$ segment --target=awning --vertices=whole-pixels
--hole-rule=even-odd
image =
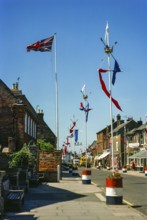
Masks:
[[[138,152],[133,155],[132,155],[127,158],[132,159],[136,159],[134,158],[138,159],[137,158],[141,159],[146,158],[147,160],[147,151],[146,150],[142,150]]]
[[[104,153],[99,156],[97,156],[96,155],[95,160],[101,160],[110,154],[110,152],[102,152]]]
[[[139,143],[129,143],[128,147],[131,148],[138,148],[139,147]]]

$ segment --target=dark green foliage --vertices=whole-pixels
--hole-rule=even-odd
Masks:
[[[38,145],[40,150],[45,151],[50,151],[54,149],[53,145],[51,144],[52,143],[46,142],[43,140],[42,139],[38,139],[37,141],[37,145]]]
[[[27,145],[25,144],[19,151],[14,153],[10,156],[9,167],[10,168],[16,167],[19,168],[24,167],[28,167],[28,165],[34,161],[34,158],[31,153]]]

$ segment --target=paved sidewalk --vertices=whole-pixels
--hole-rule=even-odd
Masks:
[[[35,188],[31,188],[25,199],[25,203],[22,212],[18,213],[8,213],[4,220],[66,220],[113,220],[143,220],[147,219],[147,216],[145,216],[141,213],[134,209],[124,204],[122,205],[106,205],[105,198],[102,194],[102,190],[96,186],[92,184],[82,184],[81,177],[72,177],[72,175],[64,172],[64,176],[60,182],[61,183],[45,183]]]

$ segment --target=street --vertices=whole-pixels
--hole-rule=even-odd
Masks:
[[[126,173],[122,173],[122,171],[118,171],[122,174],[123,178],[123,198],[124,202],[138,210],[147,216],[147,178],[144,177],[142,173],[142,175],[143,177],[131,175],[128,175],[129,171],[128,171],[127,175]],[[103,189],[103,195],[105,195],[105,179],[111,171],[103,170],[92,169],[91,180],[91,181],[99,187]],[[79,172],[81,174],[82,169],[80,167]]]

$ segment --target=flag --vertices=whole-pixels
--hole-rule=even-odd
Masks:
[[[98,72],[99,72],[99,76],[102,89],[109,98],[110,98],[110,93],[109,93],[103,80],[102,77],[101,73],[104,73],[109,71],[107,70],[99,69]],[[111,97],[113,103],[121,112],[122,110],[118,102],[117,103],[117,99],[116,101],[115,99]]]
[[[85,101],[88,97],[86,93],[86,85],[84,84],[81,90],[82,96],[83,94],[83,98]]]
[[[113,86],[114,85],[116,78],[116,74],[117,72],[121,72],[118,62],[115,60],[114,68],[113,72],[112,81]]]
[[[78,132],[77,128],[74,132],[75,142],[79,141],[78,140]]]
[[[88,114],[90,110],[93,110],[89,108],[89,104],[87,100],[87,103],[85,107],[84,106],[82,102],[80,104],[80,110],[84,111],[85,113],[86,119],[86,123],[88,120]]]
[[[85,89],[86,85],[84,84],[81,90],[82,94],[85,94]]]
[[[47,52],[51,52],[52,48],[53,40],[54,40],[54,36],[51,36],[51,37],[38,41],[35,43],[27,46],[27,50],[29,53],[32,49],[34,51]]]
[[[105,35],[105,41],[106,45],[109,45],[109,36],[108,38],[109,32],[109,27],[107,22],[106,26]]]

